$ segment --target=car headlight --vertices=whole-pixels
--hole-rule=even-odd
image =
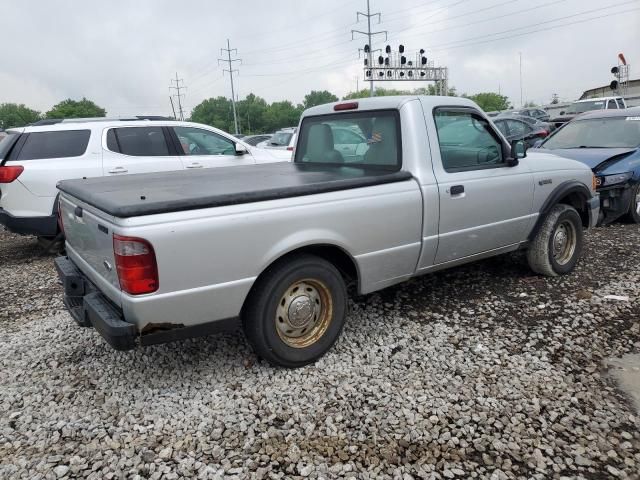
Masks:
[[[623,183],[627,181],[633,176],[633,172],[626,172],[624,173],[611,175],[601,176],[597,177],[596,181],[596,185],[599,187],[604,186],[608,186]]]

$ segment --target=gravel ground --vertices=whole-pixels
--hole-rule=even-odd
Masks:
[[[617,388],[604,367],[606,359],[640,351],[640,228],[630,225],[613,225],[588,234],[586,255],[574,275],[555,280],[530,275],[521,256],[507,256],[428,276],[354,301],[344,334],[332,351],[313,366],[293,371],[274,369],[254,358],[240,332],[121,353],[110,350],[95,331],[78,328],[62,308],[51,257],[41,257],[34,241],[0,232],[0,456],[0,478],[298,478],[588,478],[640,478],[640,419],[628,399]],[[607,294],[629,295],[629,301],[604,300]]]

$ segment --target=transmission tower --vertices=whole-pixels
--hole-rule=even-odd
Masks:
[[[171,90],[175,90],[176,92],[172,97],[177,97],[178,109],[179,117],[181,121],[184,121],[184,115],[182,103],[182,99],[184,96],[184,94],[181,94],[181,90],[186,90],[186,87],[184,85],[184,81],[178,77],[178,73],[176,71],[176,78],[171,80],[172,85],[168,88]],[[175,87],[173,84],[175,81]],[[173,108],[173,101],[172,106]]]
[[[238,122],[236,108],[236,102],[234,86],[233,75],[234,72],[239,73],[238,69],[233,69],[233,62],[242,62],[242,60],[236,58],[232,59],[231,55],[233,51],[236,56],[237,54],[237,49],[231,49],[229,39],[227,39],[227,48],[220,49],[223,56],[225,51],[227,58],[218,59],[218,63],[223,62],[228,64],[228,69],[223,69],[223,72],[228,72],[230,76],[231,90],[231,95],[233,112],[235,131],[236,134],[239,134]]]
[[[372,65],[372,55],[373,51],[372,44],[372,36],[384,34],[386,42],[389,33],[386,31],[371,32],[371,18],[378,16],[378,24],[381,23],[381,13],[377,13],[371,14],[370,9],[370,0],[367,0],[367,14],[357,11],[357,22],[359,22],[361,16],[367,18],[367,31],[352,30],[352,41],[354,38],[354,34],[357,33],[362,35],[366,35],[368,39],[368,43],[363,50],[366,55],[367,53],[367,61],[368,65]],[[373,75],[370,78],[370,97],[373,97]]]

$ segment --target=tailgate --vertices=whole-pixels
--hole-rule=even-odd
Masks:
[[[65,233],[67,255],[86,276],[111,300],[117,305],[121,306],[121,291],[116,271],[113,247],[113,228],[108,216],[87,205],[73,197],[63,193],[60,197],[60,211]]]

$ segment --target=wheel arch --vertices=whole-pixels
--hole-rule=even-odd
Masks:
[[[584,184],[574,180],[561,183],[553,191],[548,197],[541,208],[537,221],[529,235],[528,240],[531,241],[535,236],[541,227],[546,216],[556,204],[566,204],[576,209],[582,221],[583,227],[588,228],[590,220],[587,205],[588,200],[592,197],[591,191]]]

